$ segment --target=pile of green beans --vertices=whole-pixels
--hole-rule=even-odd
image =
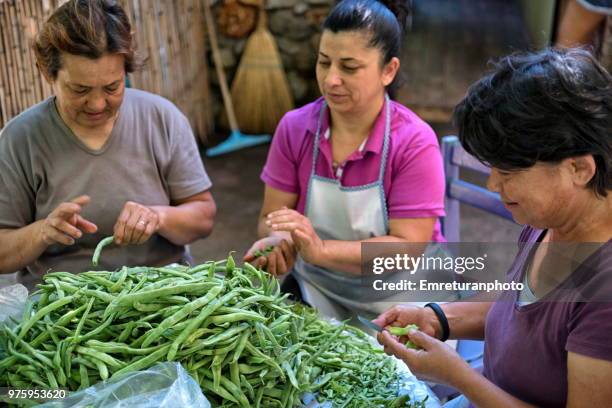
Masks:
[[[334,406],[362,407],[367,400],[369,406],[411,406],[405,399],[397,398],[398,382],[394,361],[371,346],[365,334],[346,325],[334,325],[319,318],[314,310],[298,304],[290,304],[280,292],[278,280],[248,264],[239,269],[230,255],[227,260],[194,266],[152,267],[125,267],[115,272],[93,271],[77,274],[54,272],[46,274],[37,292],[39,299],[27,306],[23,319],[14,328],[2,327],[0,331],[0,349],[7,351],[0,361],[0,386],[83,389],[97,382],[147,368],[161,361],[179,361],[200,385],[214,407],[291,407],[300,405],[300,396],[307,392],[318,393],[318,399],[334,401]]]
[[[304,344],[313,349],[325,348],[324,352],[316,359],[315,375],[317,379],[311,390],[318,390],[318,400],[332,402],[332,407],[403,407],[424,408],[426,401],[411,401],[409,395],[397,398],[402,386],[396,370],[396,362],[386,356],[381,348],[373,346],[371,337],[355,327],[346,325],[341,332],[334,336],[328,348],[325,343],[329,341],[334,330],[334,325],[330,322],[319,318],[315,310],[304,307],[304,316],[308,317],[303,339]]]

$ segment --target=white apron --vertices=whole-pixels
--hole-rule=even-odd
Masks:
[[[315,174],[316,162],[318,158],[322,121],[327,105],[323,104],[319,115],[313,150],[313,160],[306,200],[305,214],[312,224],[315,231],[322,240],[358,241],[388,234],[388,217],[383,182],[389,146],[390,132],[390,100],[385,95],[385,125],[382,155],[378,177],[375,182],[361,186],[345,187],[341,185],[339,180],[322,177]],[[355,296],[361,284],[361,276],[326,269],[307,263],[299,255],[293,272],[301,290],[304,300],[318,309],[323,314],[342,321],[358,312],[370,315],[380,313],[372,305]]]

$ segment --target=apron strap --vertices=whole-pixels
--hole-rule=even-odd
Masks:
[[[388,153],[388,149],[391,129],[391,125],[390,122],[391,118],[390,105],[391,105],[390,100],[388,94],[385,94],[385,129],[384,133],[382,154],[379,172],[378,182],[383,184],[384,178],[384,172],[385,172]]]
[[[384,175],[387,161],[391,128],[391,124],[390,99],[387,93],[385,93],[385,128],[384,133],[382,155],[380,164],[379,173],[377,181],[381,183],[384,181]],[[321,127],[327,106],[327,104],[324,100],[318,117],[314,143],[313,144],[313,157],[311,171],[311,176],[315,175],[316,163],[318,158],[321,133]]]
[[[324,100],[319,113],[317,124],[317,128],[313,145],[313,159],[310,177],[311,179],[315,175],[316,165],[317,160],[319,151],[320,138],[321,134],[321,127],[324,115],[326,110],[327,104]]]

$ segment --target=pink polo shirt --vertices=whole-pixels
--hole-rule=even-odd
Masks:
[[[388,155],[383,184],[389,218],[423,218],[444,216],[444,200],[445,182],[442,159],[436,135],[430,127],[413,112],[399,103],[391,101],[391,130]],[[307,191],[312,165],[314,141],[319,113],[324,101],[320,98],[301,108],[288,112],[281,120],[276,130],[261,177],[266,184],[281,191],[298,194],[297,211],[304,213]],[[342,186],[350,187],[368,184],[377,181],[381,160],[385,126],[385,107],[383,106],[371,132],[363,146],[350,155],[339,172],[334,172],[330,141],[324,136],[329,127],[329,114],[323,117],[320,151],[316,165],[315,175],[339,180]],[[431,241],[438,242],[445,241],[437,221]]]

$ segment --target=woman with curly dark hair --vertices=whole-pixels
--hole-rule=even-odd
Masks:
[[[38,68],[53,89],[54,96],[28,109],[9,122],[1,132],[0,147],[0,273],[18,272],[18,280],[31,287],[50,269],[77,272],[89,269],[93,249],[101,238],[114,234],[116,246],[103,258],[101,268],[114,269],[123,265],[158,265],[181,261],[186,257],[185,244],[210,234],[216,207],[209,191],[211,184],[202,164],[188,120],[173,104],[162,97],[124,87],[126,74],[139,67],[128,17],[115,0],[70,0],[57,9],[44,24],[35,41],[34,48]],[[121,247],[132,244],[138,245],[126,249]]]
[[[409,339],[421,347],[418,351],[407,349],[386,331],[379,338],[387,351],[404,360],[417,376],[453,386],[464,394],[463,402],[453,403],[453,407],[468,406],[466,398],[477,407],[610,407],[612,367],[612,144],[612,76],[587,52],[578,48],[509,56],[498,62],[494,71],[474,84],[463,101],[456,107],[455,118],[461,143],[466,150],[492,168],[487,187],[497,192],[516,221],[525,225],[520,237],[519,251],[507,276],[509,280],[524,284],[521,290],[504,292],[494,303],[444,303],[436,315],[431,308],[394,307],[375,320],[380,326],[417,324],[422,331],[409,334]],[[484,373],[475,372],[441,341],[450,338],[485,339]]]

